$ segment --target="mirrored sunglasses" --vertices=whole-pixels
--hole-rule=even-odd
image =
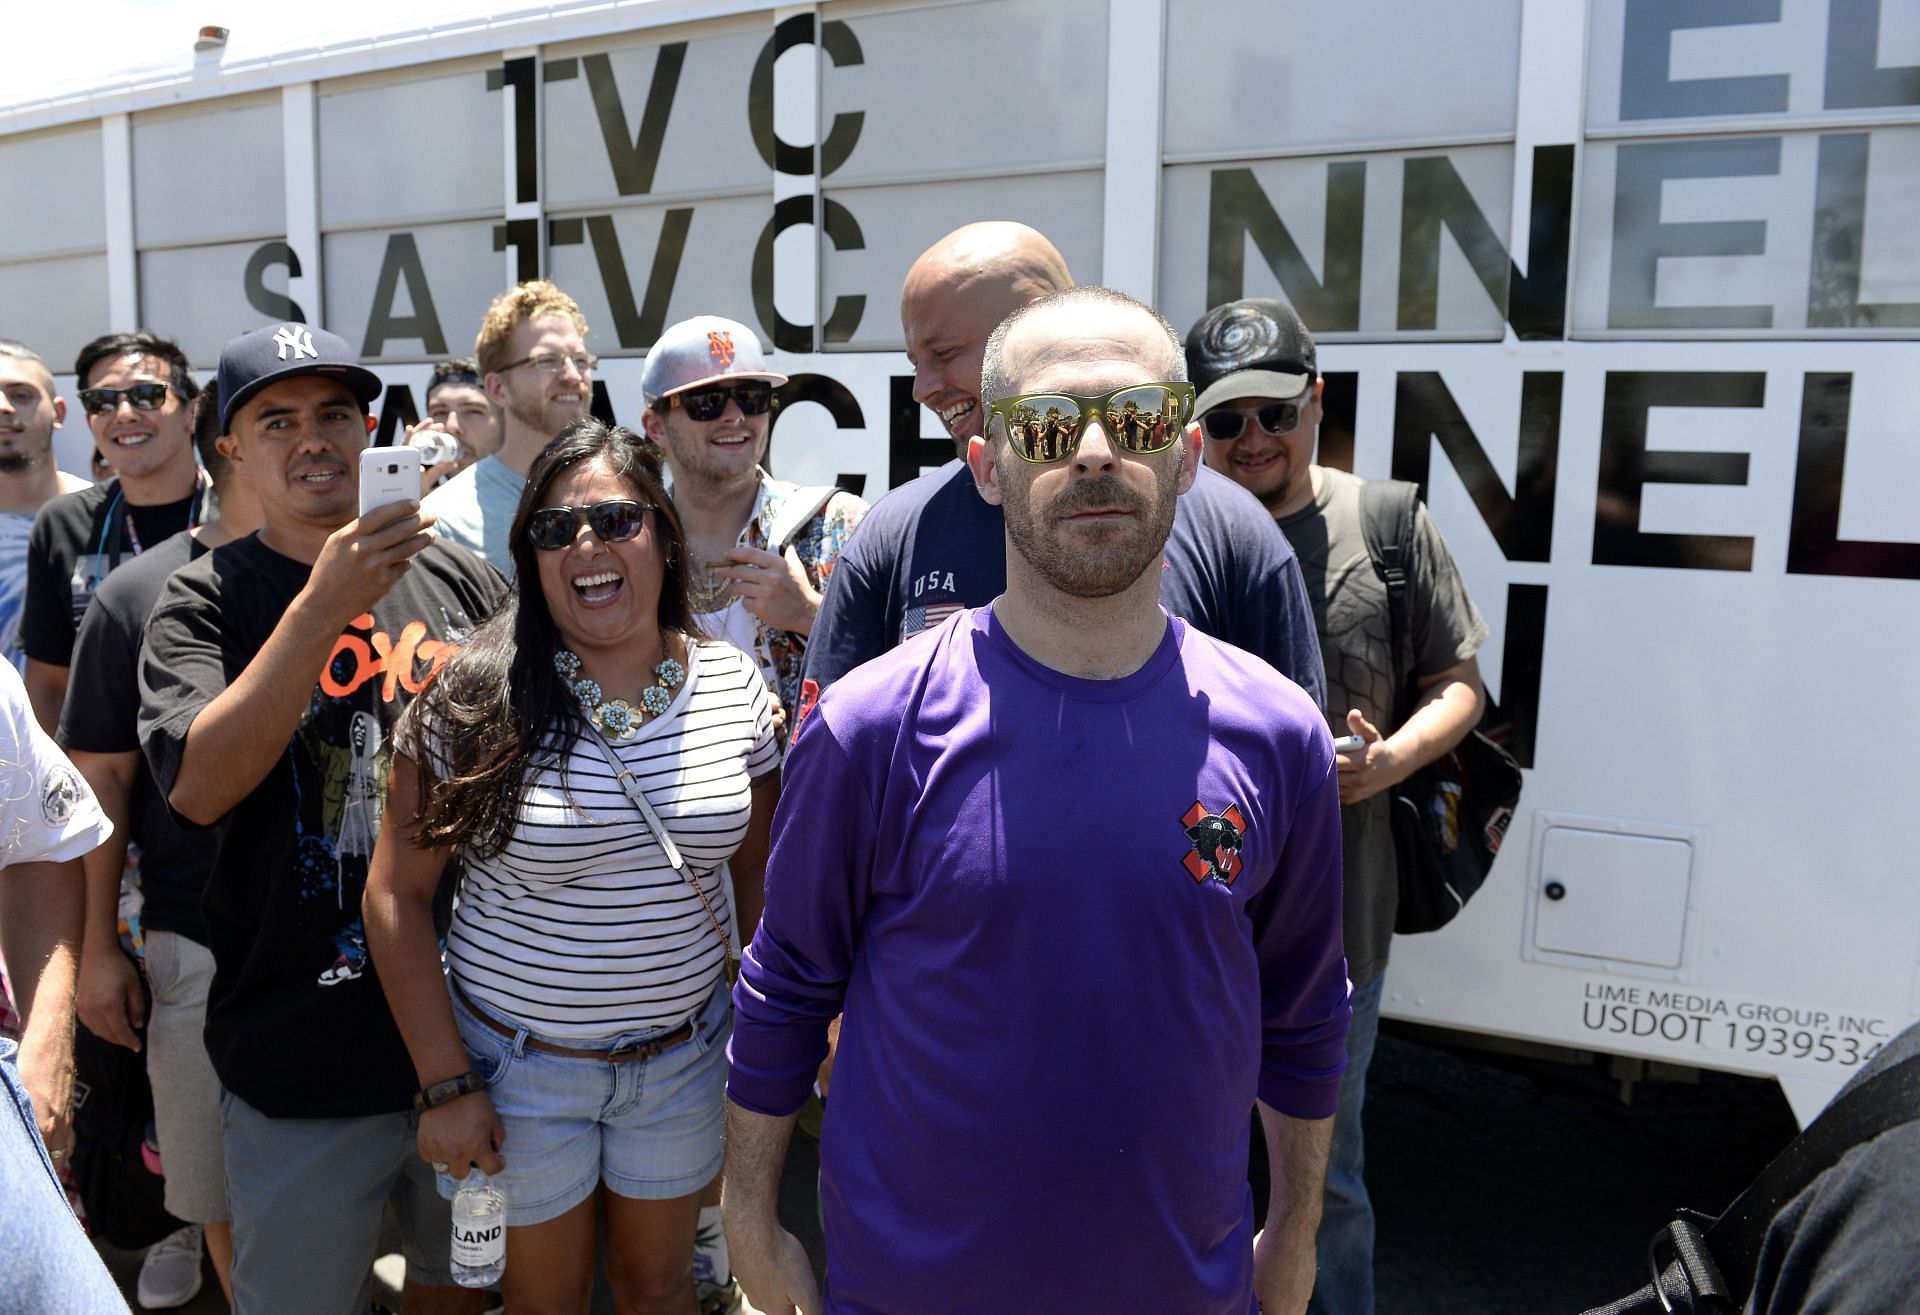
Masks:
[[[1277,436],[1291,432],[1300,425],[1301,407],[1297,401],[1276,401],[1260,407],[1253,417],[1267,434]],[[1248,413],[1234,409],[1218,408],[1209,411],[1201,417],[1200,423],[1206,438],[1224,442],[1238,439],[1245,430]]]
[[[158,382],[140,382],[121,389],[102,387],[79,389],[78,398],[87,415],[94,416],[109,414],[117,410],[123,396],[137,411],[154,411],[164,406],[169,389],[169,384]]]
[[[743,415],[756,416],[769,412],[773,402],[773,385],[766,381],[749,380],[727,385],[719,385],[680,392],[665,399],[669,406],[678,404],[692,420],[704,422],[717,419],[723,414],[728,400],[732,399],[739,407]]]
[[[579,526],[583,520],[603,543],[623,542],[636,538],[644,527],[651,504],[631,499],[615,499],[580,507],[564,506],[543,507],[532,512],[528,519],[527,538],[537,549],[550,551],[566,548],[576,541]]]
[[[995,415],[1001,418],[1015,453],[1028,462],[1051,463],[1073,455],[1090,420],[1099,421],[1109,441],[1130,454],[1147,455],[1164,451],[1175,444],[1192,413],[1195,391],[1189,383],[1170,382],[1130,385],[1099,396],[1052,393],[1025,394],[996,401],[988,406],[989,425]]]

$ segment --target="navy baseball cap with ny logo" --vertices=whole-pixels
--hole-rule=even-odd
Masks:
[[[271,383],[304,375],[320,375],[338,379],[348,386],[362,403],[370,406],[383,390],[380,378],[360,365],[344,339],[324,330],[292,322],[262,327],[231,340],[222,351],[217,372],[222,433],[230,432],[232,416],[249,399]]]

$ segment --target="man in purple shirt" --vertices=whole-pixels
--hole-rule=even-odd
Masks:
[[[1170,618],[1158,603],[1162,556],[1178,495],[1193,483],[1200,448],[1179,338],[1152,310],[1107,289],[1078,287],[1011,314],[988,342],[981,394],[992,421],[968,452],[981,495],[1006,512],[1007,590],[839,680],[806,716],[787,768],[761,922],[736,991],[729,1089],[726,1221],[736,1275],[766,1315],[940,1315],[1003,1310],[1097,1310],[1106,1315],[1250,1315],[1298,1315],[1314,1283],[1314,1233],[1349,1016],[1341,932],[1338,790],[1329,735],[1312,699],[1265,663]],[[774,1213],[791,1127],[843,1006],[845,1016],[821,1153],[828,1264],[824,1293]],[[1247,1110],[1258,1101],[1273,1166],[1267,1230],[1256,1240],[1244,1166]]]

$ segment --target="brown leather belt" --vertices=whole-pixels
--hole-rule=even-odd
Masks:
[[[672,1031],[650,1039],[609,1050],[570,1047],[547,1042],[530,1035],[523,1042],[524,1048],[563,1057],[602,1061],[616,1064],[646,1059],[690,1039],[695,1031],[692,1019]],[[517,1030],[495,1019],[478,1007],[453,979],[448,979],[454,993],[481,1024],[502,1037],[512,1039],[520,1035]]]

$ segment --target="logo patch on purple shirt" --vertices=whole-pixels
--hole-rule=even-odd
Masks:
[[[1182,859],[1183,865],[1197,883],[1215,879],[1230,888],[1243,868],[1240,854],[1245,836],[1245,822],[1237,806],[1231,804],[1220,814],[1212,814],[1197,800],[1181,818],[1192,848]]]

